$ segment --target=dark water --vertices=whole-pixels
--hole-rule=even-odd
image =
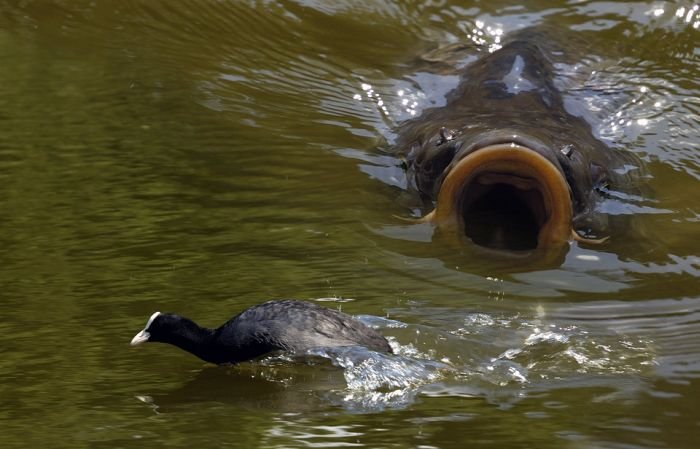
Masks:
[[[700,194],[700,7],[690,2],[528,2],[526,7],[502,2],[323,2],[5,1],[0,9],[0,447],[458,447],[693,448],[700,433]],[[629,212],[637,217],[629,239],[600,247],[571,247],[559,267],[498,266],[430,244],[430,233],[397,217],[411,215],[399,162],[379,150],[392,141],[395,124],[441,102],[456,81],[449,49],[462,42],[481,52],[492,50],[515,29],[554,25],[574,30],[590,43],[588,57],[569,69],[592,74],[570,92],[601,138],[630,150],[646,162],[653,197]],[[361,317],[388,335],[399,355],[390,357],[359,350],[320,353],[302,361],[275,358],[228,368],[211,367],[171,347],[149,345],[132,350],[127,343],[155,310],[179,312],[213,327],[248,305],[281,296],[315,300]]]

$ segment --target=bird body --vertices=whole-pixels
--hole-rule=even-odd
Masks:
[[[132,339],[131,345],[136,345],[147,341],[169,343],[191,353],[205,361],[218,364],[235,363],[253,359],[273,351],[302,352],[311,348],[324,347],[363,346],[370,350],[391,353],[391,348],[385,338],[378,332],[344,313],[305,301],[289,300],[277,300],[266,302],[246,309],[216,329],[203,328],[187,318],[174,314],[157,312],[152,315],[144,329]]]

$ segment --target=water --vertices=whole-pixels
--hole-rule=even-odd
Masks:
[[[540,2],[517,6],[504,2],[188,2],[142,1],[4,1],[0,6],[0,334],[0,446],[5,447],[188,447],[194,444],[224,447],[519,447],[692,448],[700,426],[700,282],[698,224],[700,217],[700,88],[698,84],[700,11],[692,2]],[[597,74],[572,94],[603,139],[616,142],[646,161],[653,199],[638,206],[630,239],[599,248],[572,245],[558,266],[492,264],[431,242],[430,230],[399,219],[415,213],[415,199],[404,194],[405,180],[398,161],[382,151],[394,138],[394,126],[443,100],[457,81],[454,70],[472,59],[450,59],[456,48],[491,50],[513,29],[551,25],[570,27],[591,42],[590,55],[579,63]],[[154,310],[177,312],[213,327],[244,308],[271,298],[307,298],[355,314],[387,335],[398,354],[389,356],[357,349],[308,354],[299,360],[284,355],[234,367],[211,367],[176,349],[156,344],[130,349],[128,342]]]

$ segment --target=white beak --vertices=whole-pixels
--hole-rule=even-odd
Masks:
[[[142,330],[137,334],[133,337],[130,344],[133,346],[138,345],[140,344],[148,341],[150,337],[150,333],[146,330]]]
[[[130,344],[134,346],[148,341],[150,337],[148,330],[152,323],[161,312],[156,312],[151,315],[144,329],[134,336]]]

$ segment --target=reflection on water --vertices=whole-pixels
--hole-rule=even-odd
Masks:
[[[697,397],[700,392],[700,268],[697,224],[700,211],[700,115],[697,41],[699,9],[693,2],[541,2],[536,4],[440,2],[200,2],[176,5],[165,1],[9,1],[0,4],[0,291],[0,414],[2,447],[46,446],[47,440],[67,447],[151,445],[268,447],[351,446],[380,447],[561,447],[692,448],[698,429]],[[444,104],[463,67],[500,44],[515,29],[555,25],[567,28],[589,43],[589,55],[557,68],[570,113],[599,124],[593,134],[643,158],[654,199],[625,198],[626,209],[612,197],[607,210],[636,218],[629,237],[600,248],[573,244],[554,266],[514,260],[503,263],[432,242],[432,231],[397,217],[421,216],[424,205],[408,194],[401,161],[385,153],[397,123]],[[279,358],[232,367],[209,367],[174,350],[130,351],[131,334],[154,309],[200,317],[210,327],[263,300],[288,297],[332,299],[322,304],[358,315],[392,339],[397,355],[371,354],[358,349],[320,354],[302,361]]]

